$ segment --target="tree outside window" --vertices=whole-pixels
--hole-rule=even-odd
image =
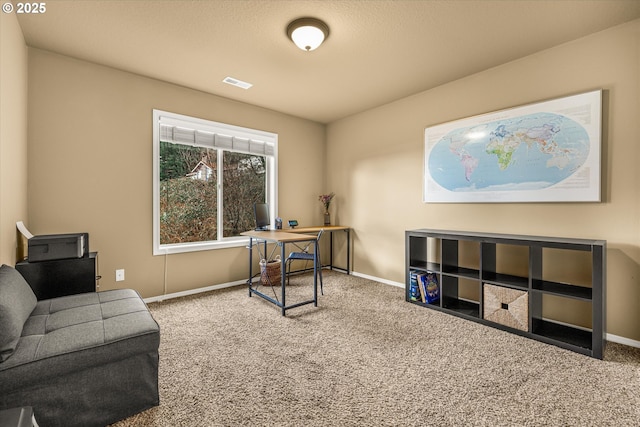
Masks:
[[[223,159],[223,221],[224,227],[223,236],[236,236],[243,232],[255,227],[255,222],[253,208],[254,203],[263,203],[266,199],[266,159],[260,156],[229,152],[223,152]]]
[[[192,147],[160,141],[160,244],[169,244],[217,240],[217,175],[213,173],[208,174],[208,168],[215,170],[217,152],[206,148]]]

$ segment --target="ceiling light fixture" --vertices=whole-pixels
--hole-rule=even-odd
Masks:
[[[322,44],[329,34],[329,27],[323,22],[315,18],[307,17],[294,20],[287,27],[287,35],[299,48],[306,51],[310,51],[314,50]]]

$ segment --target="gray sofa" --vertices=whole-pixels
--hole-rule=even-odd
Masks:
[[[36,421],[41,427],[56,426],[104,426],[159,404],[158,382],[159,344],[159,327],[149,312],[144,302],[134,290],[124,289],[80,294],[38,301],[28,284],[13,267],[2,265],[0,269],[0,410],[23,406],[33,406]]]

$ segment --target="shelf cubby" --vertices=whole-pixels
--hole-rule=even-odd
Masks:
[[[532,280],[532,290],[555,295],[591,301],[593,293],[592,288],[583,286],[569,284],[567,283],[559,283],[541,280]]]
[[[442,266],[442,273],[448,275],[459,277],[465,277],[471,279],[479,280],[479,270],[463,267],[454,266],[450,265]]]
[[[460,316],[461,315],[464,317],[479,318],[480,314],[479,303],[459,299],[450,297],[443,297],[443,303],[442,308],[454,313]]]
[[[483,273],[483,282],[523,290],[527,290],[529,281],[527,277],[522,277],[513,275],[498,273],[491,272]]]
[[[486,241],[482,243],[482,278],[483,282],[508,287],[519,290],[527,290],[529,285],[528,272],[529,253],[527,247],[509,244]]]
[[[440,289],[442,297],[442,308],[475,318],[480,318],[479,287],[479,281],[451,275],[442,274],[440,282]]]
[[[541,341],[545,341],[552,344],[563,343],[570,349],[580,352],[583,350],[587,352],[591,352],[593,347],[592,344],[592,331],[591,331],[541,319],[534,318],[532,325],[532,333],[539,337]]]

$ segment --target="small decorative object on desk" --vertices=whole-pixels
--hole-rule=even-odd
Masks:
[[[330,215],[329,211],[329,207],[333,198],[335,195],[334,191],[329,194],[325,195],[321,195],[319,196],[319,200],[323,204],[325,209],[324,216],[324,225],[330,225],[331,223]]]

